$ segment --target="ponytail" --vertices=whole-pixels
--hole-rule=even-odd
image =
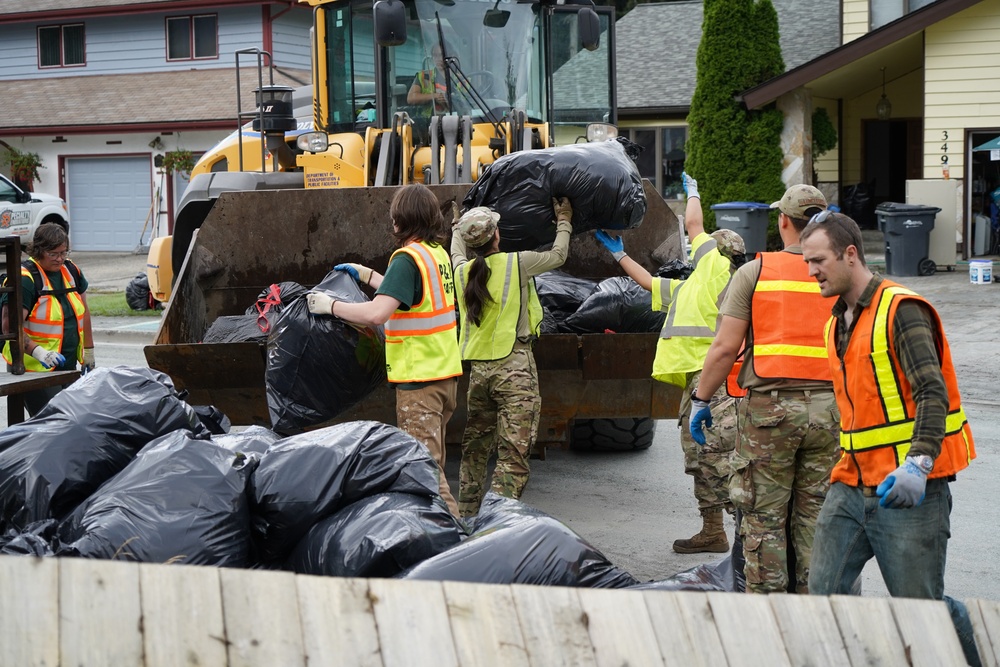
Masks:
[[[487,285],[491,271],[489,266],[485,259],[485,252],[490,251],[489,245],[481,248],[470,249],[476,256],[470,262],[468,280],[463,293],[466,310],[466,318],[476,326],[480,326],[483,312],[487,301],[494,301],[488,290]]]

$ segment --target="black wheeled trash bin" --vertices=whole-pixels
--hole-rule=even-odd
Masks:
[[[766,250],[769,219],[769,205],[755,202],[728,202],[710,206],[715,213],[717,227],[731,230],[737,232],[743,239],[748,256]]]
[[[879,230],[884,233],[886,274],[897,276],[928,276],[936,273],[936,263],[929,258],[929,239],[935,223],[935,216],[942,209],[925,205],[885,202],[878,205],[875,209]]]

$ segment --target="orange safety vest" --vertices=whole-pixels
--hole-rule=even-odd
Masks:
[[[408,310],[396,309],[385,325],[387,375],[390,383],[424,382],[456,377],[462,374],[461,358],[458,345],[456,316],[454,304],[454,286],[450,258],[442,246],[419,241],[400,248],[392,254],[404,253],[412,257],[420,273],[422,286],[421,299]]]
[[[854,327],[842,364],[837,354],[835,335],[836,318],[829,320],[826,329],[829,364],[841,417],[840,445],[844,451],[831,476],[833,482],[841,482],[853,486],[876,486],[900,465],[910,449],[917,407],[912,396],[912,387],[900,368],[894,345],[893,321],[899,304],[906,299],[927,300],[892,281],[884,280],[874,295],[870,306],[862,310]],[[942,373],[948,390],[949,406],[941,449],[930,478],[948,477],[965,468],[975,456],[973,437],[962,406],[949,346],[944,336],[940,318],[931,306],[937,336]]]
[[[761,267],[751,302],[752,354],[753,371],[758,377],[827,382],[832,380],[823,333],[835,299],[822,297],[817,281],[808,275],[808,268],[801,255],[788,252],[760,252]]]
[[[35,286],[38,297],[35,304],[23,324],[23,330],[26,335],[45,349],[49,351],[61,352],[63,343],[65,314],[58,298],[53,294],[54,287],[43,269],[39,265],[37,273],[43,284]],[[86,310],[71,271],[65,263],[61,268],[61,273],[66,296],[75,316],[78,333],[78,343],[75,357],[78,362],[83,362],[83,316]],[[37,372],[51,371],[55,368],[45,368],[39,361],[29,354],[23,354],[26,371]],[[9,364],[13,363],[9,340],[2,348],[3,359]],[[31,270],[23,265],[21,269],[22,279],[34,281]],[[38,263],[31,257],[28,261]]]

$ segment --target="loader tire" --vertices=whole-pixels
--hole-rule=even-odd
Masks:
[[[570,440],[570,449],[577,451],[629,451],[646,449],[651,446],[655,432],[656,421],[650,418],[620,418],[618,419],[596,419],[575,421],[572,428]]]

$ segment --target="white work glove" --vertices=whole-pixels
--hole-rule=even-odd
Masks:
[[[700,198],[697,182],[694,178],[690,177],[686,172],[682,172],[682,183],[687,199],[696,198]]]
[[[317,315],[333,315],[332,310],[335,299],[322,292],[312,292],[307,295],[307,302],[310,313]]]
[[[65,357],[60,353],[44,349],[41,345],[37,345],[30,354],[46,368],[50,368],[61,365],[65,362]]]
[[[371,268],[355,263],[343,263],[335,266],[333,270],[343,271],[347,272],[356,281],[364,284],[369,285],[373,272]]]
[[[82,373],[85,374],[97,367],[94,354],[94,348],[83,348],[83,362]]]

